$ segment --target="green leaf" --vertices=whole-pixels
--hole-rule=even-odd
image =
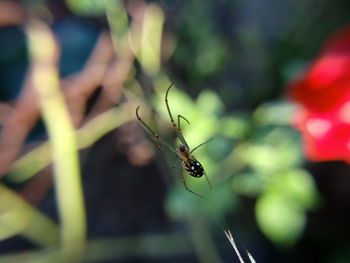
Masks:
[[[298,169],[287,171],[287,172],[270,176],[271,182],[267,181],[268,184],[264,193],[259,198],[256,205],[256,214],[259,226],[268,238],[277,244],[282,245],[291,245],[299,238],[302,233],[306,218],[306,211],[316,207],[319,197],[314,182],[310,174],[304,170]]]
[[[256,205],[256,213],[257,221],[261,229],[267,237],[275,243],[282,246],[287,246],[291,245],[296,242],[301,235],[305,224],[306,218],[305,212],[297,207],[289,200],[280,195],[276,193],[266,193],[259,198]]]
[[[218,40],[214,37],[205,40],[205,42],[201,46],[197,56],[194,62],[194,66],[197,71],[202,75],[206,75],[213,74],[221,70],[225,67],[227,61],[228,55],[228,50],[225,45],[223,41]]]
[[[263,125],[289,125],[290,123],[290,117],[294,114],[292,114],[295,109],[295,105],[289,102],[285,101],[279,101],[277,102],[272,102],[266,103],[258,107],[254,113],[253,118],[258,124]]]
[[[221,100],[218,95],[214,91],[208,90],[203,90],[199,95],[197,99],[196,103],[200,110],[207,115],[216,117],[220,115],[223,111],[224,110],[224,106]]]
[[[250,172],[251,173],[245,172],[247,173],[241,173],[234,176],[231,182],[232,187],[234,191],[234,192],[248,196],[254,197],[258,195],[261,191],[262,192],[266,185],[266,182],[260,177],[255,174],[256,173]]]
[[[247,135],[250,129],[250,124],[248,119],[242,116],[231,116],[229,117],[224,117],[224,118],[220,120],[220,133],[226,136],[238,139],[240,139]]]
[[[290,170],[279,183],[280,183],[280,191],[284,193],[291,200],[302,209],[309,209],[313,208],[318,205],[319,196],[315,184],[311,175],[307,171],[300,169],[296,169],[294,170]]]
[[[206,151],[211,158],[217,162],[221,161],[225,158],[232,152],[234,145],[234,140],[230,138],[223,136],[218,135],[220,136],[217,136],[213,137],[213,140],[203,147],[205,147]]]
[[[165,208],[169,216],[170,216],[175,220],[182,220],[189,216],[195,215],[199,213],[204,215],[208,218],[215,220],[222,220],[222,216],[228,211],[231,211],[237,208],[238,202],[229,184],[223,184],[214,188],[213,190],[208,189],[208,185],[206,184],[198,190],[193,186],[188,186],[198,194],[202,194],[205,198],[200,198],[189,192],[184,188],[182,184],[178,184],[178,186],[173,188],[167,199]]]
[[[103,15],[105,12],[105,1],[101,0],[66,0],[66,3],[69,8],[72,12],[77,14],[80,15]]]
[[[240,145],[237,150],[240,157],[255,170],[260,173],[273,173],[286,170],[300,165],[302,158],[300,152],[299,138],[295,132],[291,128],[283,127],[265,127],[256,131],[255,138],[251,142]]]

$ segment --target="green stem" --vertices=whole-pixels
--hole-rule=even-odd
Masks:
[[[86,236],[86,224],[85,211],[81,181],[76,137],[72,123],[62,94],[60,90],[57,68],[58,48],[51,32],[47,26],[40,22],[36,21],[31,23],[28,29],[29,37],[29,45],[32,62],[33,84],[38,93],[43,117],[51,143],[54,162],[53,168],[54,172],[55,185],[61,223],[61,238],[63,255],[70,261],[78,261],[84,249]]]

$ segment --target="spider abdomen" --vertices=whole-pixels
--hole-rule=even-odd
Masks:
[[[202,166],[197,160],[193,159],[189,159],[184,165],[184,167],[189,174],[194,177],[198,178],[204,175],[204,170]]]

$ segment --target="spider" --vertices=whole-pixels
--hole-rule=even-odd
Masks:
[[[180,124],[181,119],[185,121],[190,124],[188,120],[184,116],[180,115],[177,116],[177,125],[175,122],[171,113],[168,101],[168,94],[174,83],[173,81],[166,92],[165,98],[165,102],[170,119],[173,127],[176,131],[177,136],[182,143],[174,148],[165,142],[162,141],[159,135],[154,132],[142,119],[139,115],[138,111],[140,107],[139,105],[136,109],[136,116],[141,125],[152,135],[150,138],[160,151],[162,146],[166,148],[171,152],[176,155],[181,162],[183,168],[192,176],[198,178],[202,177],[204,175],[211,190],[212,188],[211,184],[205,172],[203,167],[197,159],[196,159],[192,153],[200,147],[212,140],[212,139],[200,144],[191,150],[186,141],[182,133],[182,130]],[[181,171],[180,176],[186,190],[195,195],[199,197],[203,198],[203,196],[196,193],[188,188],[183,174]]]

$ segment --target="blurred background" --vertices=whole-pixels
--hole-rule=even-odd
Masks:
[[[248,250],[257,262],[350,262],[350,168],[348,164],[350,157],[350,69],[350,31],[348,27],[350,4],[344,0],[286,0],[154,1],[132,0],[24,0],[0,2],[0,176],[0,262],[240,262],[223,230],[230,229],[245,262],[253,262],[247,255]],[[137,105],[142,119],[166,142],[174,146],[180,144],[172,127],[164,101],[165,91],[174,82],[168,98],[173,115],[182,114],[190,123],[182,122],[183,133],[191,149],[209,139],[214,139],[196,150],[195,155],[203,166],[213,186],[211,191],[204,177],[198,179],[184,173],[189,189],[205,197],[200,198],[186,191],[180,179],[181,161],[165,149],[158,151],[134,115]]]

